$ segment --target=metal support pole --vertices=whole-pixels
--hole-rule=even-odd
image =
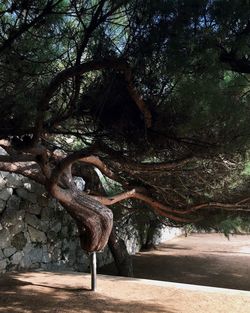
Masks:
[[[97,273],[96,268],[96,252],[92,252],[90,255],[90,259],[91,275],[91,289],[92,291],[96,291],[96,284],[97,286],[96,282],[97,278],[96,280]]]

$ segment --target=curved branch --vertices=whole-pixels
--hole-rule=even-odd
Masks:
[[[108,167],[98,156],[90,155],[92,156],[87,156],[79,159],[77,160],[86,164],[92,165],[99,169],[104,175],[113,180],[118,181],[121,179],[110,169]]]
[[[3,162],[0,161],[0,170],[12,173],[20,174],[33,180],[41,184],[44,184],[45,182],[45,177],[41,172],[40,168],[39,167],[36,163],[32,162],[28,162],[24,163],[18,162],[9,163]]]
[[[7,163],[24,162],[35,162],[36,160],[36,158],[32,155],[26,155],[20,154],[22,155],[0,155],[0,163],[4,163],[3,162]]]
[[[77,151],[61,159],[56,168],[54,169],[53,174],[53,178],[52,178],[55,183],[57,183],[59,179],[61,174],[70,166],[74,163],[77,162],[86,163],[84,164],[92,165],[99,169],[104,175],[111,179],[119,182],[121,180],[104,162],[97,156],[92,154],[94,147],[93,148]],[[58,159],[62,158],[60,156],[58,157],[57,155],[57,159]]]
[[[157,212],[161,215],[173,220],[183,222],[192,222],[192,220],[172,215],[173,214],[182,215],[186,215],[194,213],[199,210],[204,209],[218,209],[230,211],[237,211],[250,212],[249,205],[245,204],[250,198],[247,198],[236,203],[228,204],[218,202],[206,203],[201,204],[192,206],[190,209],[184,210],[178,209],[174,209],[171,207],[163,204],[156,200],[152,199],[152,198],[141,193],[136,189],[132,189],[132,190],[116,195],[112,197],[91,196],[105,205],[112,205],[118,202],[128,199],[132,198],[136,199],[141,200],[149,205]]]
[[[174,170],[185,165],[186,164],[195,159],[194,157],[189,157],[188,155],[188,157],[170,162],[149,163],[140,163],[129,161],[124,159],[123,161],[124,163],[122,164],[117,161],[110,160],[110,164],[114,167],[120,170],[123,170],[131,174],[134,174],[142,172],[160,172],[164,170],[171,171],[169,170]]]
[[[131,97],[136,104],[139,110],[140,110],[144,117],[146,127],[149,128],[152,126],[152,116],[151,112],[140,94],[139,94],[137,90],[133,84],[132,80],[132,76],[131,69],[129,68],[127,68],[124,73],[126,81],[127,81],[127,89]]]
[[[187,155],[183,158],[168,162],[154,162],[140,163],[133,161],[132,161],[123,155],[119,152],[111,148],[104,144],[99,142],[98,145],[102,151],[108,154],[113,156],[112,160],[108,159],[106,163],[110,163],[112,167],[113,167],[119,171],[124,171],[122,170],[129,172],[130,174],[134,174],[142,172],[156,172],[164,170],[173,170],[175,169],[183,166],[189,162],[193,161],[198,158],[196,158],[191,155]]]
[[[168,212],[177,213],[178,211],[166,206],[155,200],[149,197],[138,192],[137,191],[136,189],[132,189],[132,190],[122,193],[112,197],[107,197],[91,196],[95,199],[99,201],[103,204],[106,205],[110,205],[114,204],[123,200],[132,198],[141,200],[151,206],[153,209],[155,211],[161,215],[175,221],[188,223],[186,222],[192,222],[192,219],[189,219],[172,215]]]
[[[192,206],[190,209],[184,210],[179,212],[179,214],[186,214],[193,213],[199,210],[204,209],[219,209],[229,211],[236,211],[249,212],[250,210],[249,208],[250,204],[246,204],[244,203],[250,199],[248,198],[246,199],[244,199],[239,202],[233,203],[229,203],[213,202],[200,204]]]

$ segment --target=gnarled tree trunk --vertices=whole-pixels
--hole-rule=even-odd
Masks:
[[[129,277],[133,277],[133,268],[132,259],[130,255],[128,253],[127,248],[124,241],[116,235],[114,228],[111,233],[109,238],[108,245],[112,254],[113,257],[118,271],[118,275],[123,276]]]
[[[65,207],[67,211],[72,217],[75,221],[78,229],[80,241],[82,249],[88,252],[99,251],[105,248],[109,238],[113,225],[113,216],[112,211],[89,196],[85,194],[79,193],[73,193],[70,203],[66,203],[60,200],[60,203]]]

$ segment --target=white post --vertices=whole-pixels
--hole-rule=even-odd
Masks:
[[[96,278],[97,274],[96,267],[96,252],[92,252],[90,255],[90,261],[91,265],[90,263],[91,269],[91,289],[92,291],[96,291]]]

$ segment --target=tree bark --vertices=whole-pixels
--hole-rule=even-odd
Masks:
[[[128,253],[127,248],[124,241],[116,235],[114,228],[111,233],[109,238],[108,245],[112,254],[113,257],[118,271],[118,275],[128,277],[133,277],[133,268],[132,259],[130,255]]]
[[[112,211],[102,204],[94,199],[90,196],[83,192],[79,192],[74,189],[65,190],[58,186],[54,184],[53,188],[49,188],[50,192],[65,208],[75,221],[78,229],[80,241],[82,249],[88,252],[91,252],[103,250],[107,243],[109,238],[110,233],[112,229],[113,223],[113,216]]]

